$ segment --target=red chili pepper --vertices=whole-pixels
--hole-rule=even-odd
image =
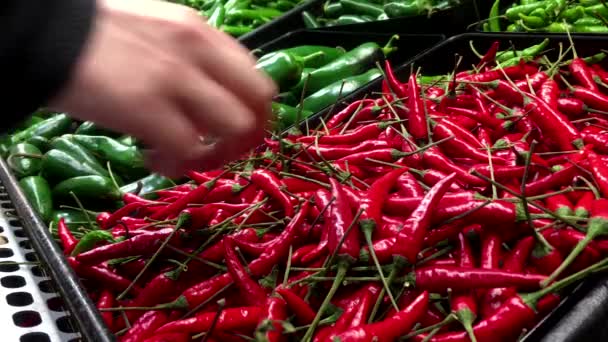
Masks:
[[[574,208],[574,215],[580,217],[585,218],[589,216],[589,212],[593,201],[595,199],[595,195],[590,191],[586,191],[577,202]]]
[[[535,243],[534,237],[527,237],[518,241],[518,242],[511,251],[506,259],[502,269],[506,272],[513,272],[518,273],[523,272],[527,260],[531,253]],[[502,287],[489,290],[486,294],[481,307],[481,313],[483,317],[489,317],[496,313],[496,312],[506,300],[516,294],[516,289],[512,287]]]
[[[431,147],[424,152],[423,156],[423,160],[426,166],[446,173],[455,173],[458,181],[466,185],[475,186],[485,186],[486,182],[470,174],[462,168],[451,161],[435,147]]]
[[[550,191],[553,189],[561,188],[561,187],[570,185],[578,174],[580,170],[574,165],[567,165],[562,169],[558,171],[547,176],[526,184],[525,192],[526,196],[536,196]]]
[[[296,237],[295,232],[300,229],[301,226],[308,214],[309,202],[304,202],[299,211],[292,219],[287,226],[276,240],[275,244],[258,258],[252,261],[249,265],[249,269],[253,277],[258,277],[266,275],[272,270],[273,266],[279,263],[288,255],[290,247],[293,243]]]
[[[408,97],[407,104],[409,110],[408,121],[408,132],[416,139],[422,140],[428,138],[427,120],[424,109],[424,106],[420,97],[419,88],[416,79],[416,74],[412,73],[409,78],[407,92]]]
[[[575,230],[566,228],[567,229],[547,229],[543,231],[543,235],[551,245],[558,249],[563,253],[568,254],[580,242],[585,239],[585,234]],[[575,260],[572,265],[571,270],[576,271],[580,270],[588,266],[597,261],[601,258],[601,254],[597,249],[594,241],[591,241],[584,249],[581,253]]]
[[[435,229],[430,230],[426,235],[424,239],[424,246],[429,247],[435,246],[439,242],[457,237],[459,233],[465,229],[466,227],[462,220],[458,220],[453,222],[443,225]]]
[[[424,197],[424,190],[420,185],[415,177],[409,172],[404,172],[406,173],[401,174],[397,180],[395,184],[398,190],[398,195],[405,197]]]
[[[480,267],[484,269],[499,269],[501,261],[501,250],[502,242],[499,236],[492,232],[488,232],[482,240],[481,260]]]
[[[306,192],[311,191],[316,191],[322,187],[317,183],[312,182],[304,180],[297,178],[286,177],[281,180],[281,182],[289,192],[294,193]]]
[[[591,71],[584,60],[578,57],[574,58],[568,66],[571,74],[574,79],[580,84],[587,89],[598,92],[598,88],[596,83],[593,79]]]
[[[287,337],[283,333],[283,329],[282,322],[287,320],[287,305],[284,299],[276,296],[275,296],[269,296],[265,306],[265,311],[263,314],[264,320],[258,328],[258,330],[262,330],[265,342],[277,342],[286,341]]]
[[[142,342],[187,342],[191,341],[191,337],[187,334],[183,333],[168,333],[166,334],[159,334],[146,339]],[[209,342],[213,342],[213,338],[210,338],[206,340]]]
[[[480,60],[477,65],[476,69],[480,69],[482,67],[487,67],[494,63],[495,61],[496,55],[498,51],[500,43],[496,40],[491,46],[486,53]]]
[[[161,310],[156,311],[147,311],[136,321],[132,325],[128,332],[120,338],[120,342],[138,342],[143,341],[155,335],[155,331],[167,323],[169,318],[165,312]]]
[[[283,207],[286,216],[290,217],[294,215],[294,207],[290,198],[281,189],[281,184],[279,179],[271,172],[267,170],[262,169],[258,169],[253,171],[251,175],[251,181],[262,189],[270,196],[280,202]]]
[[[481,144],[476,140],[476,146],[461,138],[458,133],[452,130],[447,125],[443,124],[445,120],[443,120],[435,126],[433,133],[438,139],[445,139],[450,138],[441,145],[443,149],[453,157],[469,158],[483,162],[488,162],[488,154],[481,150]],[[505,164],[505,161],[501,159],[493,157],[492,161],[497,164]]]
[[[328,129],[332,129],[336,127],[341,123],[351,116],[357,109],[375,105],[374,104],[374,101],[369,99],[364,99],[357,101],[353,102],[339,112],[334,115],[326,124]]]
[[[456,174],[451,174],[442,181],[438,183],[432,188],[428,192],[418,206],[406,221],[401,231],[397,236],[395,242],[394,254],[403,256],[413,264],[416,259],[416,257],[422,248],[424,238],[431,224],[431,217],[435,209],[455,178]]]
[[[312,159],[318,161],[323,160],[334,160],[342,158],[352,154],[366,151],[391,147],[391,144],[383,140],[367,140],[352,146],[330,145],[311,145],[305,149],[309,151],[307,155],[311,157]]]
[[[385,201],[383,210],[388,214],[403,216],[407,215],[414,211],[421,203],[424,197],[404,197],[390,196]],[[481,196],[475,192],[467,191],[456,193],[451,193],[444,195],[441,199],[439,206],[445,207],[480,200]]]
[[[589,151],[588,155],[588,159],[590,164],[590,170],[596,182],[601,193],[604,197],[608,197],[608,168],[607,164],[600,159],[595,153]]]
[[[249,306],[262,306],[266,301],[267,295],[265,290],[255,281],[248,275],[246,270],[240,262],[235,251],[235,244],[233,238],[229,237],[224,238],[225,254],[225,259],[228,270],[236,286],[240,289],[242,297]]]
[[[531,65],[522,63],[517,65],[506,67],[501,70],[497,69],[475,74],[471,74],[464,76],[457,76],[457,82],[489,82],[504,78],[504,75],[513,80],[524,78],[528,74],[533,74],[539,71],[538,69]]]
[[[407,307],[391,317],[379,322],[353,327],[339,334],[333,339],[345,342],[370,342],[375,341],[382,342],[387,341],[392,341],[407,333],[419,319],[423,316],[427,309],[429,298],[429,294],[425,291],[413,302]]]
[[[306,325],[312,323],[317,313],[301,298],[296,294],[289,289],[279,286],[275,291],[282,296],[291,312],[295,315],[297,320],[298,324],[302,325]]]
[[[315,143],[333,145],[352,145],[371,139],[376,139],[383,130],[394,123],[390,122],[383,122],[373,123],[361,126],[347,133],[338,135],[308,136],[304,136],[298,139],[297,141],[304,144],[313,144]]]
[[[539,288],[541,282],[547,278],[543,275],[529,274],[472,268],[450,267],[437,267],[430,267],[420,268],[409,274],[412,279],[412,283],[418,288],[432,292],[444,292],[449,288],[455,291],[460,291],[478,288],[491,288],[503,286],[511,286],[526,289],[530,289]]]
[[[474,170],[483,175],[490,178],[493,173],[496,181],[500,182],[504,180],[518,179],[522,178],[525,171],[525,167],[521,166],[495,166],[491,167],[488,165],[475,165],[469,170]]]
[[[451,113],[457,115],[461,115],[474,120],[478,122],[484,126],[496,131],[502,131],[508,126],[509,122],[498,119],[492,116],[484,116],[478,111],[470,109],[454,107],[448,107],[447,110]]]
[[[330,180],[332,196],[335,200],[330,206],[330,210],[326,212],[326,219],[329,227],[328,248],[331,253],[337,250],[337,255],[357,260],[359,256],[360,246],[360,241],[358,229],[352,229],[353,216],[352,211],[345,194],[342,185],[332,177]],[[351,227],[350,231],[346,231]],[[342,244],[340,245],[341,240]]]
[[[212,277],[201,282],[185,290],[176,300],[176,301],[185,299],[188,305],[188,309],[194,309],[200,304],[208,300],[219,291],[233,283],[232,276],[228,273],[223,273],[223,274]]]
[[[472,335],[472,325],[475,321],[477,316],[477,304],[474,295],[472,291],[464,291],[453,294],[450,300],[450,304],[451,310],[455,315],[467,332]],[[466,236],[461,232],[458,237],[459,241],[459,267],[466,268],[471,268],[475,267],[475,262],[470,245]]]
[[[175,231],[172,227],[136,236],[117,243],[109,244],[97,247],[86,252],[80,254],[75,257],[77,261],[87,264],[97,264],[107,260],[124,257],[154,253],[166,238]],[[174,244],[180,238],[180,234],[175,234],[174,239]]]
[[[583,139],[584,143],[592,145],[594,150],[599,153],[608,154],[608,131],[598,127],[592,126],[586,126],[581,132]]]
[[[119,291],[123,291],[131,285],[131,281],[113,272],[106,267],[100,266],[85,265],[80,263],[73,257],[68,257],[68,262],[77,275],[82,278],[89,279],[108,289]],[[140,292],[141,288],[136,285],[131,288],[130,294],[136,295]]]
[[[403,168],[393,170],[374,181],[364,196],[361,197],[358,209],[363,210],[360,216],[359,221],[362,230],[373,230],[381,223],[382,210],[383,204],[391,189],[396,183],[398,178],[407,171],[407,168]],[[335,193],[335,190],[332,190],[337,202],[338,198]]]
[[[545,199],[546,208],[557,214],[563,216],[570,216],[574,215],[573,205],[565,194],[555,194],[557,195],[550,196]]]
[[[532,95],[527,95],[525,109],[529,112],[529,116],[539,128],[544,135],[553,140],[561,151],[569,151],[575,148],[582,148],[583,143],[580,133],[563,114],[552,108],[545,102],[538,98]]]
[[[241,307],[239,308],[226,308],[219,314],[214,329],[220,331],[228,331],[236,329],[254,329],[263,316],[263,309],[259,307]],[[207,331],[211,326],[216,317],[217,313],[213,312],[206,312],[191,318],[170,322],[157,329],[155,333],[183,332],[193,334]]]
[[[575,98],[558,98],[557,101],[557,109],[563,113],[571,119],[575,119],[580,117],[586,113],[588,109],[583,101],[579,99]]]
[[[206,196],[214,185],[214,182],[199,185],[198,187],[176,201],[156,212],[149,217],[154,220],[158,220],[162,219],[171,218],[178,215],[179,212],[185,208],[188,204],[193,203],[201,202]]]
[[[97,302],[97,307],[99,310],[104,309],[108,309],[113,307],[115,303],[115,299],[113,293],[105,288],[101,293],[99,298]],[[107,327],[110,331],[114,331],[114,320],[113,313],[109,311],[101,311],[100,314]]]
[[[65,255],[70,255],[78,243],[78,241],[73,235],[66,223],[63,217],[59,219],[57,229],[57,234],[61,242],[62,247]]]

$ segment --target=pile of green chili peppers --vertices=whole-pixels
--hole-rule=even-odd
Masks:
[[[271,21],[297,6],[303,0],[175,0],[173,1],[196,9],[203,17],[207,18],[207,22],[212,26],[235,37],[239,37],[252,31],[256,28]]]
[[[421,15],[431,15],[438,11],[444,10],[461,5],[461,0],[328,0],[323,6],[322,10],[316,16],[309,12],[305,11],[302,14],[302,18],[306,27],[311,28],[356,24],[402,17],[409,17]]]
[[[608,4],[601,0],[522,0],[516,2],[503,13],[500,13],[500,0],[496,0],[491,9],[488,20],[483,25],[483,31],[490,32],[504,31],[511,32],[548,32],[552,33],[567,32],[590,33],[608,33]]]
[[[0,137],[0,153],[17,179],[24,194],[41,218],[55,228],[59,219],[63,217],[70,228],[94,226],[95,218],[94,210],[111,210],[121,206],[122,195],[127,192],[136,193],[152,199],[155,191],[176,185],[172,180],[156,174],[150,174],[144,167],[144,160],[138,142],[130,136],[122,136],[102,128],[91,122],[80,123],[73,120],[67,115],[41,111],[34,114],[11,134]]]
[[[382,76],[382,72],[377,68],[376,64],[381,61],[392,52],[397,49],[391,45],[399,37],[395,35],[383,47],[374,42],[366,42],[348,51],[340,47],[335,47],[316,45],[297,46],[268,53],[260,57],[256,67],[270,76],[275,82],[280,90],[280,94],[276,97],[273,103],[273,109],[276,129],[284,129],[337,102],[340,97],[346,96],[374,80]]]

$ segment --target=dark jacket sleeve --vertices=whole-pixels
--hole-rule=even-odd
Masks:
[[[68,80],[78,57],[85,44],[92,27],[95,10],[95,0],[0,0],[0,83],[0,107],[2,111],[2,121],[0,128],[6,130],[30,113],[34,111],[55,95]]]

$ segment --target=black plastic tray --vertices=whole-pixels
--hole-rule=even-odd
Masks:
[[[366,23],[327,27],[320,28],[319,30],[362,32],[395,33],[434,33],[443,34],[447,36],[453,36],[466,32],[484,17],[483,14],[488,12],[492,4],[492,0],[463,0],[462,4],[451,8],[435,12],[430,17],[425,15],[388,19],[389,20],[375,21]],[[313,7],[311,9],[313,14],[320,13],[321,8]]]
[[[590,341],[608,341],[608,281],[608,276],[589,278],[575,289],[548,315],[519,341],[532,342],[567,342]],[[536,44],[547,38],[551,39],[548,49],[557,48],[557,44],[561,42],[567,49],[569,42],[567,35],[558,34],[550,35],[539,35],[467,33],[449,38],[426,52],[419,55],[411,62],[403,64],[395,70],[396,76],[402,80],[407,80],[413,65],[416,69],[421,68],[422,75],[433,75],[444,74],[453,70],[456,60],[456,55],[462,56],[461,69],[468,69],[479,59],[471,52],[469,41],[473,40],[476,49],[482,53],[488,49],[493,42],[500,41],[502,48],[514,47],[520,49]],[[321,117],[326,118],[342,109],[344,104],[381,90],[381,80],[378,80],[346,97],[334,108],[324,110],[308,119],[308,127],[315,127],[320,121]],[[584,35],[572,35],[579,56],[586,56],[596,53],[608,43],[608,37],[603,37]],[[547,55],[551,56],[556,51],[549,51]]]
[[[239,41],[246,47],[253,50],[264,44],[285,34],[285,33],[305,28],[301,15],[302,11],[309,11],[316,7],[321,7],[324,1],[325,0],[305,0],[303,3],[286,12],[285,14],[266,24],[259,27],[251,32],[239,37]]]
[[[50,234],[47,225],[40,219],[27,200],[20,188],[16,179],[10,171],[4,160],[0,157],[0,180],[6,189],[26,232],[30,238],[32,244],[45,268],[49,273],[57,286],[67,307],[70,311],[72,320],[78,325],[81,336],[87,341],[110,342],[116,340],[114,336],[107,328],[94,304],[83,289],[78,278],[68,264],[59,247]]]

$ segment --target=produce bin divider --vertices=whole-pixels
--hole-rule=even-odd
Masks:
[[[109,342],[116,340],[101,318],[96,307],[82,287],[78,278],[72,270],[56,242],[52,238],[47,225],[39,217],[27,200],[20,188],[17,181],[10,171],[4,159],[0,158],[0,180],[4,186],[26,231],[35,250],[57,286],[67,307],[70,311],[74,322],[79,326],[81,335],[88,341]]]
[[[302,12],[311,10],[316,7],[322,7],[324,0],[304,0],[301,4],[284,13],[284,14],[268,23],[263,25],[248,33],[238,38],[238,39],[243,45],[249,49],[255,49],[267,42],[277,38],[288,32],[305,28],[301,15]]]
[[[572,289],[559,305],[530,330],[518,341],[523,342],[554,342],[603,341],[602,337],[608,336],[608,312],[608,275],[601,277],[590,277]],[[422,67],[422,73],[427,75],[444,74],[451,70],[454,64],[449,62],[456,59],[449,59],[456,53],[463,57],[461,68],[471,66],[466,62],[476,57],[470,50],[469,41],[474,40],[477,51],[484,51],[496,40],[501,41],[501,49],[514,45],[518,50],[540,42],[547,37],[551,39],[549,47],[553,47],[559,42],[563,43],[565,48],[569,43],[568,36],[564,34],[530,34],[526,35],[503,33],[466,33],[451,37],[400,66],[393,65],[397,78],[403,81],[409,76],[412,65],[416,68]],[[327,119],[344,107],[344,104],[362,98],[367,94],[381,91],[381,78],[360,89],[342,100],[333,108],[328,108],[314,115],[299,125],[300,129],[312,128],[319,124],[321,118]],[[591,55],[591,51],[600,50],[603,44],[598,44],[598,40],[608,43],[608,37],[572,34],[572,39],[576,45],[579,56]],[[582,334],[587,334],[588,339],[581,339]],[[591,331],[588,327],[592,327],[596,331]],[[600,331],[599,326],[604,326]]]

